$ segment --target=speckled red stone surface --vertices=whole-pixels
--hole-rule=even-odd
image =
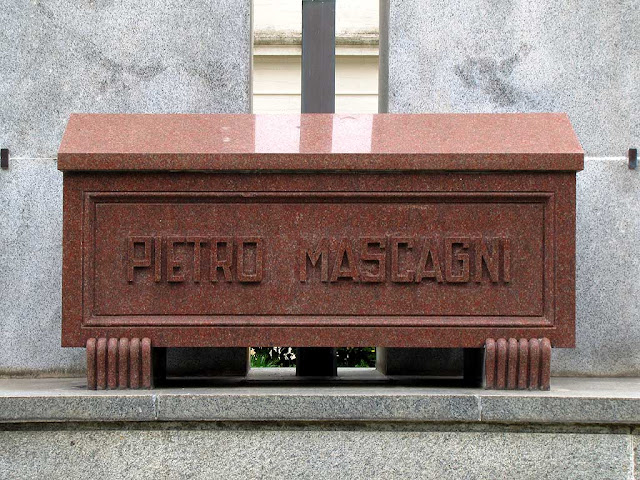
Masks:
[[[195,171],[264,170],[425,170],[498,170],[573,171],[582,169],[582,149],[565,114],[424,114],[336,115],[324,114],[286,115],[112,115],[77,114],[71,116],[61,144],[58,160],[59,169],[65,171],[112,170],[117,171],[164,170]]]
[[[64,177],[63,346],[84,346],[89,338],[148,338],[153,346],[296,346],[483,347],[487,338],[548,338],[553,346],[570,347],[575,343],[575,171],[582,168],[583,154],[565,114],[518,114],[510,115],[315,115],[281,116],[223,115],[73,115],[60,149],[59,165]],[[115,384],[114,361],[108,381]]]

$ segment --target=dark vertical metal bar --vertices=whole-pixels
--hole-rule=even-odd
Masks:
[[[0,168],[4,169],[8,169],[9,167],[9,150],[7,149],[1,149],[0,152]]]
[[[335,18],[336,0],[302,0],[302,98],[301,109],[302,113],[335,113]]]
[[[636,169],[638,161],[637,160],[637,149],[635,148],[630,148],[628,152],[629,168],[630,169]]]
[[[335,113],[335,14],[336,0],[302,0],[302,60],[301,109],[302,113]],[[296,376],[337,376],[337,358],[335,348],[296,348]]]

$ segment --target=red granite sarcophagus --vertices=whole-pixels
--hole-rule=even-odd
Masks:
[[[71,116],[59,151],[58,166],[64,173],[63,346],[88,347],[89,386],[101,388],[152,386],[153,348],[183,346],[283,346],[486,347],[486,380],[489,387],[548,388],[550,348],[575,346],[575,173],[583,167],[583,153],[567,117],[561,114],[377,115],[79,115]]]

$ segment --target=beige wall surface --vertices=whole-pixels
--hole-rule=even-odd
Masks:
[[[260,55],[260,49],[256,48],[254,60],[253,112],[258,113],[293,113],[300,112],[301,102],[301,75],[300,54],[282,55]],[[377,86],[378,82],[378,62],[377,48],[375,54],[363,55],[341,55],[336,57],[336,113],[376,113],[378,106]]]

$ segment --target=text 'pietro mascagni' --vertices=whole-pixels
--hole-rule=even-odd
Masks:
[[[418,283],[430,281],[440,283],[463,283],[488,281],[494,283],[509,283],[511,279],[511,245],[508,237],[476,236],[372,236],[352,238],[338,238],[302,239],[292,245],[289,252],[270,252],[272,261],[289,258],[294,276],[301,283],[317,282],[332,283],[343,281],[363,283]],[[137,270],[148,270],[148,278],[156,282],[180,283],[225,282],[258,283],[262,281],[269,264],[265,261],[267,244],[261,236],[243,237],[201,236],[132,236],[127,239],[127,256],[126,275],[129,283],[135,283]]]

